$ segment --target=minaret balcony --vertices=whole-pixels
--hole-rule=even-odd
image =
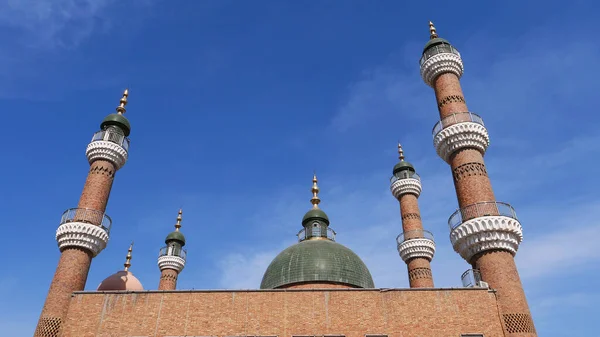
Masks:
[[[471,112],[458,112],[450,115],[437,122],[432,130],[434,146],[438,155],[448,163],[452,154],[457,151],[466,148],[475,148],[484,155],[490,142],[489,136],[482,119],[480,116]]]
[[[297,236],[299,242],[301,242],[310,239],[328,239],[332,241],[335,241],[336,232],[332,228],[327,227],[325,231],[321,225],[317,225],[315,226],[309,226],[308,228],[304,228],[298,232]]]
[[[430,261],[432,260],[435,252],[435,244],[433,234],[425,230],[419,229],[417,230],[412,230],[404,232],[397,236],[396,240],[397,242],[397,248],[401,258],[405,262],[414,258],[424,258]]]
[[[111,161],[115,165],[117,169],[120,169],[126,162],[128,158],[128,151],[130,143],[130,139],[118,132],[109,128],[109,129],[99,131],[95,133],[91,141],[88,145],[86,151],[86,155],[90,163],[99,159]]]
[[[463,287],[467,288],[474,287],[479,287],[488,288],[488,284],[482,280],[480,271],[476,269],[468,269],[461,275],[461,279]]]
[[[523,238],[523,233],[521,225],[512,206],[502,202],[491,201],[485,202],[475,203],[459,209],[451,215],[448,221],[450,229],[450,239],[454,249],[457,252],[468,262],[477,254],[489,250],[505,250],[515,255]]]
[[[176,256],[181,258],[185,260],[187,255],[187,251],[185,249],[172,246],[166,246],[162,248],[161,248],[159,252],[159,257],[166,256]]]
[[[407,194],[413,194],[419,197],[422,190],[421,180],[419,175],[417,173],[407,170],[395,173],[390,179],[390,189],[395,198],[400,199],[402,195]]]
[[[425,50],[422,56],[419,61],[419,65],[422,66],[428,60],[435,55],[449,53],[456,55],[460,58],[461,56],[460,52],[454,47],[448,43],[441,43],[430,47]]]
[[[60,250],[70,247],[79,247],[90,251],[94,257],[105,248],[109,238],[110,229],[112,224],[111,218],[103,212],[97,210],[84,208],[73,208],[65,211],[61,218],[60,224],[56,232],[56,238]]]
[[[158,266],[161,271],[165,269],[171,269],[175,270],[179,273],[184,269],[186,260],[187,252],[185,249],[179,247],[171,246],[167,246],[160,249],[159,253],[158,262]]]
[[[442,43],[430,47],[425,50],[419,62],[420,66],[420,70],[422,78],[427,85],[433,87],[433,81],[440,75],[447,73],[454,73],[459,78],[464,74],[464,68],[460,53],[451,45],[447,43]]]

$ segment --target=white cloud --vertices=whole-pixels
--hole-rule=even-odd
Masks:
[[[77,45],[95,30],[105,28],[108,22],[102,15],[107,7],[115,2],[114,0],[9,0],[0,4],[0,24],[14,29],[25,38],[24,42],[30,47],[72,47]]]

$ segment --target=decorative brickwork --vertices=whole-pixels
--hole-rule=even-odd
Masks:
[[[61,318],[53,317],[42,317],[34,333],[34,337],[56,337],[59,335],[61,326]]]
[[[97,165],[90,167],[90,174],[96,174],[105,175],[111,178],[113,178],[115,173],[112,166]]]
[[[409,280],[412,281],[417,279],[426,278],[432,278],[432,273],[430,268],[416,268],[409,271]]]
[[[174,282],[177,281],[177,275],[175,274],[164,274],[161,276],[161,280],[170,281]]]
[[[178,272],[176,270],[172,269],[164,269],[162,270],[161,271],[161,275],[159,283],[158,290],[175,290],[176,288],[178,276]]]
[[[456,103],[458,102],[465,103],[464,97],[460,95],[452,95],[444,97],[438,102],[438,108],[440,109],[445,105],[451,103]]]
[[[402,216],[402,220],[420,220],[421,218],[419,214],[417,213],[408,213],[403,215]]]
[[[513,313],[511,314],[503,314],[504,323],[508,333],[536,333],[530,314],[520,313]]]
[[[483,176],[488,177],[487,171],[484,164],[477,162],[471,162],[460,165],[453,169],[453,176],[455,181],[463,179],[466,177],[475,176]]]

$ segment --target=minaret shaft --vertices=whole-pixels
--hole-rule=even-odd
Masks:
[[[493,190],[488,176],[483,157],[480,151],[471,148],[467,148],[456,152],[450,156],[450,161],[456,193],[460,208],[483,201],[495,201]],[[459,114],[469,111],[465,101],[459,79],[454,73],[446,73],[439,76],[434,82],[433,86],[439,110],[440,119],[449,118],[454,114],[459,113],[456,117],[458,121],[467,121],[467,119],[461,120],[461,118],[468,118],[468,115],[461,115]]]
[[[66,315],[71,294],[75,291],[80,291],[84,290],[92,260],[92,256],[90,252],[77,247],[68,247],[63,250],[46,299],[34,337],[58,336],[59,328],[54,332],[48,333],[46,322],[51,321],[58,321],[60,326]],[[104,212],[107,204],[114,177],[115,167],[110,161],[98,160],[91,164],[84,188],[77,207],[83,209],[87,208]]]
[[[491,288],[497,290],[497,298],[504,328],[508,337],[529,337],[536,336],[535,330],[526,298],[518,273],[513,254],[505,250],[487,250],[472,257],[468,262],[480,271],[483,281],[487,282]],[[451,154],[448,161],[451,167],[458,202],[461,209],[473,204],[496,201],[492,186],[486,170],[482,152],[473,148],[463,148]],[[458,122],[468,122],[469,115],[464,113],[469,111],[466,104],[458,76],[453,73],[444,73],[434,80],[432,86],[435,92],[439,113],[441,120],[450,120],[449,125]],[[472,214],[463,214],[463,220],[476,217],[500,215],[496,203],[483,204]]]
[[[422,235],[423,230],[417,196],[413,194],[405,194],[400,197],[400,206],[403,231],[406,237],[414,236],[418,237]],[[433,278],[431,270],[430,262],[427,258],[421,257],[416,257],[406,261],[408,270],[409,282],[411,288],[433,288],[434,286]]]
[[[116,171],[115,165],[111,162],[106,160],[96,160],[90,165],[90,169],[78,204],[78,208],[87,208],[105,212],[109,198]]]
[[[179,274],[176,270],[172,269],[164,269],[162,270],[161,271],[161,275],[159,283],[158,290],[176,290],[177,281],[178,275]]]

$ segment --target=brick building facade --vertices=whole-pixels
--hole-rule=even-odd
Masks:
[[[116,113],[105,118],[86,150],[90,169],[78,207],[65,211],[56,235],[61,255],[34,337],[138,336],[291,337],[327,336],[351,337],[537,337],[514,258],[523,237],[521,224],[510,204],[496,201],[483,158],[489,144],[489,136],[481,117],[468,111],[460,84],[464,69],[460,53],[447,40],[440,38],[430,21],[430,40],[426,43],[420,62],[422,79],[434,90],[440,119],[433,129],[433,143],[439,156],[450,166],[459,206],[448,220],[453,248],[474,268],[463,275],[464,287],[448,289],[435,288],[430,265],[435,253],[434,236],[423,228],[418,201],[422,188],[420,178],[414,166],[407,162],[399,145],[400,162],[393,167],[390,190],[399,203],[403,231],[397,238],[399,256],[407,265],[410,289],[377,289],[366,264],[353,252],[337,242],[328,216],[321,208],[316,174],[313,178],[311,208],[304,216],[298,242],[281,252],[269,265],[258,290],[177,290],[177,279],[186,264],[185,238],[181,231],[182,210],[178,215],[174,231],[168,234],[159,255],[160,284],[158,290],[145,290],[129,270],[132,245],[123,270],[105,279],[96,291],[83,291],[92,259],[104,249],[108,241],[111,219],[104,213],[116,173],[128,160],[130,124],[124,116],[128,93],[124,93]]]

